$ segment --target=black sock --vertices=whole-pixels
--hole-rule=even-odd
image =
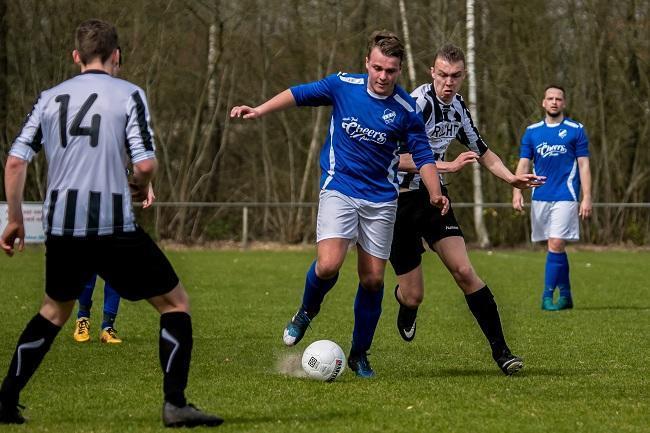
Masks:
[[[505,351],[509,351],[507,344],[506,344],[496,303],[488,286],[487,285],[473,293],[465,296],[469,308],[476,319],[482,331],[486,337],[491,347],[493,357],[497,358]]]
[[[34,373],[49,350],[54,340],[61,328],[55,325],[37,313],[26,326],[18,341],[7,375],[4,380],[0,389],[0,400],[8,405],[15,405],[18,401],[20,392],[26,385]]]
[[[173,312],[161,314],[160,323],[159,356],[164,375],[163,391],[166,401],[178,407],[183,407],[187,404],[184,392],[187,385],[193,343],[191,317],[184,312]]]

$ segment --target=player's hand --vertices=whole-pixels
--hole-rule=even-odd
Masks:
[[[18,238],[18,250],[22,252],[24,248],[25,239],[25,234],[24,225],[22,221],[18,222],[13,222],[9,221],[5,229],[0,238],[0,247],[8,256],[12,257],[14,254],[14,248],[15,242]]]
[[[441,215],[445,215],[448,212],[450,204],[448,198],[443,195],[430,195],[430,203],[434,206],[441,209]]]
[[[153,188],[151,183],[149,183],[148,188],[147,194],[147,198],[146,199],[142,201],[142,205],[143,209],[145,209],[149,207],[153,204],[156,199],[156,197],[154,193]]]
[[[139,184],[136,180],[132,179],[129,182],[129,186],[131,193],[133,202],[144,202],[148,199],[149,189],[150,184]]]
[[[261,117],[261,113],[255,108],[244,105],[240,106],[236,106],[232,108],[230,113],[230,117],[235,117],[239,118],[240,117],[246,119],[253,119]]]
[[[582,220],[584,220],[590,217],[592,213],[592,203],[591,198],[587,197],[582,199],[579,210],[579,216],[580,216]]]
[[[545,183],[546,177],[544,176],[537,176],[533,174],[518,174],[513,177],[512,181],[508,182],[514,187],[520,189],[525,189],[537,187],[541,186]]]
[[[458,155],[453,161],[449,171],[454,172],[460,171],[461,169],[467,165],[477,161],[478,160],[478,156],[475,152],[471,151],[466,151]]]
[[[516,189],[513,192],[513,194],[512,205],[515,210],[515,211],[523,213],[524,211],[524,200],[523,195],[520,190]]]

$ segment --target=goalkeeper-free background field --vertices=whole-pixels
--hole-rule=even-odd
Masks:
[[[545,255],[540,251],[503,251],[470,253],[475,266],[494,291],[512,351],[525,358],[526,366],[516,377],[504,377],[493,362],[483,337],[453,281],[431,253],[424,259],[427,293],[419,314],[417,338],[410,344],[403,342],[395,329],[396,305],[392,292],[395,279],[388,267],[382,315],[369,360],[379,375],[375,380],[359,380],[347,369],[339,380],[329,384],[278,374],[278,365],[299,355],[311,340],[331,338],[348,351],[353,320],[352,305],[357,284],[355,252],[351,252],[334,289],[327,297],[320,315],[297,348],[284,348],[281,339],[283,327],[300,302],[305,272],[315,253],[310,251],[167,251],[192,298],[195,345],[187,397],[201,408],[221,414],[227,421],[217,432],[607,432],[650,432],[650,280],[648,252],[571,252],[570,261],[576,307],[573,311],[542,312],[539,307]],[[21,397],[30,424],[12,427],[0,426],[1,431],[41,432],[138,432],[161,431],[161,375],[157,355],[158,316],[147,303],[122,302],[116,326],[125,342],[118,347],[101,346],[97,340],[103,294],[100,286],[96,289],[90,343],[79,345],[72,340],[72,320],[65,326],[47,357]],[[19,333],[37,310],[43,291],[43,249],[31,248],[11,259],[0,257],[0,370],[4,376]]]

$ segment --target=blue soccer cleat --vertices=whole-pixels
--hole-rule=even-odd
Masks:
[[[359,354],[354,354],[350,353],[348,360],[348,365],[352,371],[354,371],[357,377],[366,378],[372,378],[376,375],[374,371],[370,365],[366,352],[363,352]]]
[[[309,326],[311,319],[301,307],[296,313],[286,327],[283,334],[283,340],[285,345],[290,346],[294,346],[303,338],[306,331]]]
[[[571,309],[573,308],[573,304],[572,299],[573,298],[569,297],[560,296],[557,301],[556,308],[558,310]]]
[[[542,303],[542,307],[541,305],[542,310],[551,311],[556,311],[558,310],[557,306],[553,303],[553,298],[549,297],[544,297]]]

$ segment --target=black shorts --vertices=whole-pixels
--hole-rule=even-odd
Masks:
[[[400,193],[398,200],[398,205],[390,256],[390,261],[397,275],[402,275],[409,272],[421,264],[421,255],[426,251],[422,244],[423,238],[432,250],[435,243],[444,238],[454,236],[464,236],[456,219],[450,202],[450,208],[446,215],[442,216],[440,209],[430,204],[428,191],[423,189],[419,190]],[[442,193],[448,198],[447,190],[443,186]]]
[[[77,299],[83,291],[84,287],[94,274],[98,275],[113,287],[121,297],[132,301],[150,298],[167,293],[178,285],[179,280],[171,264],[153,240],[138,226],[134,232],[125,232],[118,235],[102,236],[91,238],[76,238],[68,236],[48,236],[46,240],[46,294],[56,301],[63,302]]]

